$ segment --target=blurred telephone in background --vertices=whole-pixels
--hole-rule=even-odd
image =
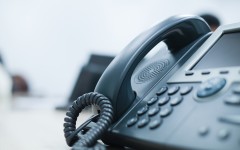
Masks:
[[[80,94],[81,95],[84,95],[82,94],[94,91],[95,85],[96,87],[97,82],[102,74],[106,68],[114,58],[113,56],[102,55],[96,54],[91,54],[87,64],[85,65],[81,68],[78,76],[72,91],[67,101],[67,104],[62,106],[59,106],[56,108],[62,110],[60,109],[66,110],[72,102],[78,98]]]
[[[67,144],[75,149],[94,146],[97,139],[101,138],[103,142],[109,145],[116,145],[138,149],[231,149],[233,150],[240,149],[240,55],[240,24],[229,25],[220,27],[212,34],[207,24],[202,18],[195,16],[174,16],[156,25],[142,33],[129,44],[110,64],[104,72],[97,84],[94,92],[85,94],[77,99],[69,108],[66,114],[64,126],[64,131]],[[76,129],[76,119],[84,107],[89,105],[97,105],[94,109],[97,114],[82,125]],[[160,45],[165,45],[165,48],[161,47],[157,53],[149,59],[143,58],[151,51]]]

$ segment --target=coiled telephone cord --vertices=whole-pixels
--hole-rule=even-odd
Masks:
[[[73,149],[105,149],[98,145],[96,144],[103,134],[109,127],[111,124],[113,120],[113,109],[111,103],[108,98],[101,94],[95,92],[91,92],[83,95],[78,98],[73,103],[69,108],[64,119],[65,123],[64,124],[64,134],[66,141],[69,146],[73,146]],[[93,117],[92,117],[76,129],[76,124],[77,118],[81,112],[84,108],[93,105],[97,105],[100,109],[100,114]],[[92,127],[84,134],[80,136],[79,137],[79,132],[81,133],[86,126],[92,122],[96,122],[96,124]]]

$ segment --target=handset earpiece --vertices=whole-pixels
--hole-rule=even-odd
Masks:
[[[133,90],[131,84],[131,77],[135,69],[138,64],[151,49],[160,42],[163,41],[165,42],[170,50],[174,52],[184,47],[203,35],[210,32],[210,28],[202,18],[195,16],[176,16],[168,19],[154,26],[148,30],[144,32],[135,38],[110,64],[101,77],[94,91],[104,95],[110,99],[113,106],[115,116],[115,120],[117,119],[129,108],[136,98],[135,92]]]

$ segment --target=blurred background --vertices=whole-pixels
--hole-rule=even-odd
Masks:
[[[185,0],[170,0],[166,1],[160,0],[123,0],[119,1],[103,0],[99,1],[95,0],[87,0],[89,1],[78,0],[0,0],[0,52],[7,70],[12,74],[18,74],[24,77],[28,83],[30,92],[47,96],[56,96],[67,97],[72,90],[80,69],[87,61],[91,53],[94,53],[113,56],[117,55],[131,40],[141,32],[153,25],[173,15],[182,14],[193,14],[198,15],[204,13],[210,13],[216,15],[220,20],[222,25],[240,21],[239,11],[240,1],[236,0],[203,0],[199,1]]]
[[[19,108],[25,108],[27,104],[33,108],[44,108],[50,106],[49,102],[55,107],[58,102],[66,102],[70,96],[75,86],[78,79],[80,70],[88,63],[91,54],[106,55],[111,57],[115,56],[137,35],[151,26],[173,15],[188,14],[199,15],[209,13],[214,15],[219,18],[221,24],[228,24],[240,22],[239,8],[240,4],[240,0],[203,0],[199,1],[187,0],[123,0],[119,1],[105,0],[23,0],[0,0],[0,85],[0,96],[3,89],[1,85],[7,85],[18,82],[24,81],[27,94],[31,96],[31,100],[20,103],[22,99],[15,101],[13,105]],[[55,112],[38,113],[32,114],[44,119],[40,114],[45,114],[49,120],[55,120],[57,124],[61,125],[55,130],[58,135],[52,137],[56,141],[51,141],[54,146],[39,147],[42,149],[58,149],[65,145],[62,131],[62,124],[64,113],[56,116]],[[16,126],[9,126],[9,124],[14,122],[10,121],[5,123],[0,121],[0,132],[3,136],[0,139],[0,145],[5,144],[5,150],[14,140],[6,144],[6,140],[5,136],[12,138],[9,132]],[[39,121],[34,120],[35,117],[25,113],[22,114],[18,112],[16,114],[0,115],[0,117],[14,119],[18,118],[19,122],[26,117],[32,119],[32,123],[36,125]],[[33,103],[34,98],[43,98],[49,103]],[[23,149],[29,149],[40,145],[33,143],[33,147],[23,147]],[[56,147],[57,141],[63,144]],[[22,136],[18,136],[15,141],[20,140]],[[12,76],[7,79],[6,74]],[[59,141],[55,137],[62,137]],[[55,129],[55,123],[51,126]],[[27,125],[23,123],[21,127]],[[6,71],[3,73],[2,68]],[[15,148],[19,148],[17,144]],[[4,86],[8,88],[13,87]]]

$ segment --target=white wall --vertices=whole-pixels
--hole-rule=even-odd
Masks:
[[[132,39],[143,30],[164,19],[170,16],[178,14],[198,14],[206,12],[211,12],[219,16],[223,24],[231,23],[240,21],[239,9],[240,4],[240,0],[203,0],[199,1],[189,0],[125,0],[118,1],[108,0],[18,0],[0,0],[0,51],[4,58],[6,66],[11,73],[19,73],[26,77],[31,87],[31,91],[48,95],[60,95],[67,96],[71,90],[80,68],[87,60],[90,53],[115,55]]]

